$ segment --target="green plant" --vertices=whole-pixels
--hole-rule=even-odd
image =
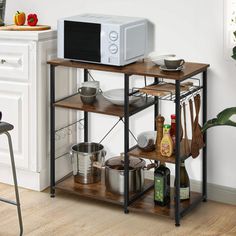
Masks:
[[[234,47],[233,48],[233,53],[232,57],[235,61],[236,59],[236,46]],[[235,33],[233,33],[236,40],[236,31],[233,32]]]

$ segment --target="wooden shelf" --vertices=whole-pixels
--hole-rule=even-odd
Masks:
[[[133,147],[135,148],[131,148],[131,151],[129,153],[130,156],[141,157],[147,159],[163,161],[169,163],[175,163],[176,157],[175,159],[175,155],[173,155],[170,157],[165,157],[157,154],[156,150],[155,150],[151,152],[142,151],[138,146]],[[184,155],[183,146],[183,142],[181,142],[181,147],[180,154],[181,160],[184,160],[191,156],[190,155],[188,156]],[[189,140],[189,144],[191,147],[191,140]]]
[[[99,200],[116,204],[121,205],[123,205],[124,201],[124,197],[121,195],[115,194],[108,191],[106,191],[104,175],[103,174],[102,181],[97,183],[91,184],[85,184],[75,183],[74,181],[74,177],[72,176],[67,177],[67,178],[60,182],[56,184],[56,189],[58,189],[75,194],[81,196],[93,199]],[[153,186],[153,181],[151,180],[145,179],[144,188],[145,189],[149,188],[152,184]],[[136,194],[132,193],[134,194],[130,194],[130,198]]]
[[[138,61],[134,63],[124,66],[114,66],[98,64],[78,62],[79,61],[74,61],[59,59],[54,59],[47,62],[48,64],[56,66],[62,66],[76,68],[96,70],[103,71],[120,73],[132,75],[137,75],[155,77],[170,79],[176,80],[180,80],[192,77],[206,70],[209,66],[209,64],[196,63],[188,62],[185,63],[183,71],[172,73],[174,72],[167,72],[161,71],[159,66],[155,65],[153,62],[149,61]]]
[[[56,184],[56,188],[79,196],[93,199],[111,203],[123,206],[124,202],[124,199],[122,195],[114,194],[106,190],[104,182],[104,176],[101,182],[96,183],[92,184],[84,184],[74,183],[74,176],[70,176],[62,181]],[[171,201],[169,205],[163,207],[155,205],[153,199],[154,195],[154,191],[152,187],[152,189],[148,191],[129,206],[130,211],[131,210],[145,212],[169,217],[174,218],[174,188],[171,189]],[[201,201],[201,193],[191,192],[191,196],[190,200],[183,201],[180,206],[180,210],[183,211],[189,208],[196,201],[200,199]],[[145,179],[145,185],[144,189],[149,188],[153,184],[152,180]],[[135,194],[130,194],[131,199]]]
[[[174,218],[175,214],[174,193],[174,188],[172,188],[171,191],[171,200],[169,205],[165,206],[159,206],[154,204],[154,199],[153,201],[154,195],[154,191],[153,189],[149,190],[146,194],[142,196],[128,207],[131,210],[137,211],[150,213],[168,217],[173,218]],[[190,200],[187,200],[181,201],[180,207],[180,211],[182,212],[186,211],[193,206],[198,205],[194,203],[198,203],[202,200],[201,193],[194,192],[190,192]]]
[[[92,105],[84,104],[81,100],[80,95],[76,94],[76,95],[71,96],[59,101],[54,104],[54,106],[85,111],[90,112],[103,114],[121,117],[124,117],[124,106],[118,106],[113,104],[105,99],[102,95],[98,95],[96,100]],[[148,107],[154,104],[155,102],[153,98],[140,97],[138,101],[131,105],[130,106],[129,110],[129,114],[132,115],[143,109]]]

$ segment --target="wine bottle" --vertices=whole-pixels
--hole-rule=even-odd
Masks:
[[[154,200],[155,204],[162,206],[163,206],[167,205],[170,201],[170,172],[169,168],[168,168],[164,165],[166,164],[161,162],[160,166],[157,168],[156,169],[154,173]]]
[[[181,161],[180,168],[180,198],[181,202],[182,200],[186,200],[190,198],[190,182],[188,174],[186,170],[184,160],[182,163]],[[176,178],[175,180],[175,187],[176,185]]]

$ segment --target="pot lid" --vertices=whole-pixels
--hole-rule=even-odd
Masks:
[[[122,155],[123,156],[119,156],[113,157],[111,158],[106,161],[105,166],[107,166],[113,169],[124,169],[124,156]],[[129,168],[132,169],[144,168],[146,163],[143,159],[130,156],[129,159]]]

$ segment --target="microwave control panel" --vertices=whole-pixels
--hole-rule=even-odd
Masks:
[[[107,64],[119,64],[120,50],[120,28],[118,25],[102,24],[101,27],[101,62]]]

